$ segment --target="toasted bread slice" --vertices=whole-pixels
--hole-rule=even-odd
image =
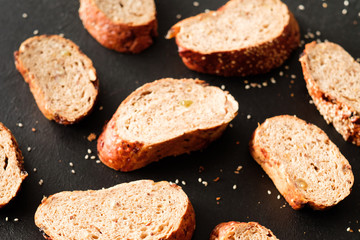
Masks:
[[[300,39],[299,26],[293,15],[289,10],[286,5],[279,0],[259,0],[255,1],[241,0],[232,0],[216,11],[212,11],[182,20],[173,26],[170,30],[167,36],[169,38],[176,37],[176,42],[179,48],[179,53],[184,63],[189,69],[200,72],[225,76],[243,76],[264,73],[283,64],[293,50],[298,47]]]
[[[314,125],[292,116],[282,115],[268,119],[256,129],[250,142],[250,151],[253,158],[257,161],[272,180],[279,191],[293,209],[299,209],[307,204],[314,209],[319,210],[325,209],[335,205],[349,195],[354,181],[354,177],[349,163],[336,146],[321,129]]]
[[[22,182],[28,175],[24,169],[23,162],[23,157],[21,152],[15,139],[10,130],[5,127],[1,122],[0,125],[0,208],[7,204],[10,200],[14,198],[19,190]]]
[[[96,71],[90,59],[80,51],[79,47],[71,41],[56,35],[43,35],[33,37],[28,39],[22,43],[19,50],[14,53],[16,67],[28,84],[39,108],[46,118],[53,120],[61,124],[71,124],[77,122],[88,114],[92,109],[98,94],[98,89],[99,83],[96,75]]]
[[[272,231],[268,229],[256,222],[238,222],[233,221],[229,222],[222,223],[216,226],[212,232],[210,236],[210,240],[241,240],[245,239],[254,240],[277,240],[276,236],[272,232]]]
[[[119,239],[167,240],[173,240],[177,239],[186,240],[190,240],[195,228],[195,214],[192,206],[187,196],[179,186],[164,181],[155,183],[150,180],[142,180],[120,184],[110,188],[94,191],[90,190],[86,191],[61,192],[43,199],[35,214],[35,223],[44,234],[45,238],[56,240],[81,239],[96,239],[100,240]]]
[[[154,0],[80,0],[79,14],[84,26],[93,37],[102,45],[107,48],[121,52],[138,53],[149,47],[153,42],[153,38],[157,36],[157,28],[156,9]]]
[[[231,95],[217,87],[208,86],[204,81],[191,79],[175,79],[167,78],[146,84],[135,91],[123,101],[112,118],[104,129],[98,140],[98,152],[101,162],[114,169],[124,171],[132,171],[167,156],[182,154],[201,149],[220,136],[228,124],[237,115],[238,104]]]
[[[321,43],[312,42],[306,46],[300,61],[302,65],[305,80],[308,91],[320,113],[328,123],[332,123],[336,130],[342,135],[344,139],[360,147],[360,100],[359,96],[360,86],[360,65],[340,46],[331,42]]]

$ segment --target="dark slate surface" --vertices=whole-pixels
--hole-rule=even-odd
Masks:
[[[207,239],[214,226],[223,221],[257,221],[271,229],[279,239],[359,239],[360,198],[358,178],[360,170],[359,148],[344,141],[332,126],[328,126],[313,105],[309,103],[310,98],[307,92],[298,60],[302,47],[295,51],[285,65],[265,75],[242,78],[225,78],[195,73],[185,68],[177,54],[177,49],[174,41],[165,40],[164,36],[169,28],[177,21],[176,15],[181,14],[183,19],[208,9],[216,9],[227,1],[199,0],[200,5],[196,8],[190,0],[157,0],[159,27],[159,37],[151,48],[138,55],[120,54],[101,47],[83,28],[77,13],[79,5],[78,1],[24,0],[0,0],[0,119],[14,134],[25,156],[25,167],[29,173],[18,196],[7,206],[0,210],[0,239],[43,239],[33,222],[33,215],[43,196],[66,190],[77,190],[96,189],[134,180],[143,179],[185,181],[183,188],[193,203],[196,213],[197,226],[193,240]],[[85,139],[92,132],[99,134],[103,126],[127,95],[143,84],[163,77],[186,78],[199,78],[217,86],[223,85],[240,103],[239,114],[233,122],[233,127],[227,129],[222,137],[203,151],[176,157],[169,157],[142,169],[128,173],[117,172],[84,157],[89,149],[96,154],[96,142],[90,142]],[[266,118],[280,114],[294,114],[317,125],[325,131],[351,163],[355,177],[355,184],[351,195],[337,206],[325,212],[317,212],[310,209],[295,211],[288,206],[281,208],[285,202],[283,198],[277,199],[279,193],[270,180],[249,154],[247,144],[258,122],[263,122]],[[93,61],[100,79],[100,96],[94,112],[79,124],[65,127],[45,119],[37,107],[27,85],[14,67],[13,53],[25,39],[32,36],[35,29],[41,34],[55,34],[64,33],[66,37],[74,41]],[[314,38],[327,39],[340,44],[355,58],[360,57],[359,41],[360,37],[360,1],[350,0],[350,5],[345,7],[343,1],[286,0],[286,2],[299,22],[303,38],[307,42],[312,41],[303,36],[309,32],[320,31],[321,35]],[[268,83],[268,87],[245,89],[245,79],[252,83]],[[197,181],[199,177],[210,184],[206,188]],[[239,174],[233,174],[239,164],[243,167]],[[277,80],[276,84],[269,83],[272,76]],[[299,3],[306,7],[303,11],[298,9]],[[199,166],[204,166],[204,171],[199,173]],[[297,75],[292,84],[291,74]],[[355,233],[346,232],[349,226]],[[327,8],[321,7],[324,2],[328,4]],[[280,71],[284,71],[284,77],[279,76]],[[22,13],[27,13],[28,17],[24,19]],[[43,178],[43,186],[37,183]],[[341,14],[346,7],[347,15]],[[22,123],[23,127],[19,128],[16,123]],[[217,205],[216,197],[222,198]],[[221,179],[217,182],[212,181],[217,177]],[[29,145],[33,150],[27,152]],[[71,161],[75,166],[69,167]],[[77,173],[71,174],[73,168]],[[234,183],[238,189],[233,190]]]

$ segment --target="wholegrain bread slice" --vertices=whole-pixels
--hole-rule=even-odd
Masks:
[[[252,240],[278,240],[271,230],[270,230],[256,222],[238,222],[233,221],[229,222],[222,223],[216,226],[212,232],[210,236],[210,240],[241,240],[245,239]]]
[[[349,163],[336,146],[321,129],[314,125],[292,116],[284,115],[273,117],[268,119],[256,129],[250,142],[250,152],[253,157],[270,177],[279,191],[284,197],[291,207],[298,210],[307,204],[314,209],[319,210],[325,209],[335,205],[349,195],[354,181],[354,177]]]
[[[93,239],[104,240],[115,239],[164,240],[173,240],[177,239],[186,240],[190,240],[195,228],[195,214],[192,206],[187,196],[179,186],[164,181],[155,183],[150,180],[141,180],[132,182],[120,184],[110,188],[94,191],[90,190],[86,191],[61,192],[43,199],[35,214],[35,223],[44,234],[45,238],[55,240],[82,239]]]
[[[0,207],[5,206],[10,200],[14,198],[19,190],[21,185],[23,181],[28,175],[24,169],[23,162],[23,157],[14,136],[12,134],[1,122],[0,125]]]
[[[329,42],[321,43],[312,42],[306,45],[303,54],[300,59],[306,84],[308,91],[320,113],[328,123],[332,123],[336,130],[342,135],[344,139],[360,147],[360,64],[353,59],[342,47],[334,43]]]
[[[238,103],[230,94],[217,87],[209,86],[203,81],[191,79],[175,79],[167,78],[146,84],[135,91],[123,101],[112,118],[105,127],[98,140],[98,154],[102,162],[113,169],[124,171],[131,171],[142,167],[167,156],[177,155],[201,149],[219,137],[232,119],[237,115]]]
[[[46,118],[53,120],[61,124],[71,124],[77,122],[88,114],[92,109],[98,94],[98,89],[99,83],[92,62],[86,55],[82,53],[77,45],[71,41],[62,37],[55,35],[43,35],[30,38],[23,42],[18,50],[14,54],[16,67],[28,84],[39,108]]]
[[[167,38],[176,37],[176,42],[179,48],[179,54],[185,64],[189,69],[200,72],[225,76],[243,76],[264,73],[283,64],[293,50],[298,47],[300,39],[299,27],[296,20],[285,4],[278,0],[258,0],[254,1],[242,0],[232,0],[216,11],[212,11],[182,20],[173,26],[168,33]]]
[[[157,28],[156,9],[154,0],[80,0],[79,14],[84,26],[91,35],[102,45],[107,48],[121,52],[138,53],[149,47],[153,42],[153,38],[157,36]]]

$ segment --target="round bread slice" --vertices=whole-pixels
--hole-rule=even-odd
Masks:
[[[1,122],[0,124],[0,207],[5,206],[10,200],[14,198],[19,190],[21,185],[23,181],[28,175],[23,166],[23,157],[21,152],[15,139],[10,130],[5,127]]]
[[[336,146],[321,129],[314,125],[292,116],[283,115],[274,117],[268,119],[256,129],[250,142],[250,152],[253,157],[270,177],[279,191],[284,197],[291,207],[296,210],[301,208],[307,204],[315,210],[322,210],[331,207],[335,205],[349,195],[354,181],[354,177],[349,163]]]
[[[332,42],[319,43],[313,42],[306,45],[302,56],[300,59],[306,84],[308,91],[320,113],[328,123],[332,123],[336,130],[342,135],[344,139],[360,146],[360,97],[359,93],[360,89],[360,64],[352,57],[340,46]]]
[[[146,84],[135,91],[123,101],[112,118],[105,127],[99,138],[97,147],[100,160],[108,166],[114,169],[124,171],[131,171],[142,167],[167,156],[177,155],[201,149],[219,137],[233,118],[237,115],[238,103],[230,94],[217,87],[209,86],[203,81],[191,79],[175,79],[167,78]]]
[[[210,240],[241,240],[245,239],[254,240],[278,240],[271,230],[268,229],[256,222],[240,222],[230,221],[232,222],[227,222],[219,224],[215,227],[210,236]]]
[[[156,9],[154,0],[80,0],[79,14],[84,26],[91,35],[102,45],[107,48],[121,52],[134,53],[138,53],[149,47],[153,42],[153,38],[157,36],[157,28]]]
[[[176,37],[176,42],[179,48],[179,54],[185,64],[189,69],[200,72],[225,76],[243,76],[264,73],[283,64],[293,50],[298,47],[300,40],[300,35],[298,23],[285,4],[278,0],[259,0],[255,1],[241,0],[232,0],[216,11],[212,11],[182,20],[173,26],[168,33],[167,38]]]
[[[99,85],[95,69],[91,61],[86,55],[82,53],[77,45],[71,41],[56,35],[42,35],[30,38],[23,42],[20,47],[14,54],[16,67],[28,84],[39,108],[46,118],[53,120],[61,124],[71,124],[77,122],[88,114],[92,109],[97,98]]]
[[[150,180],[140,180],[132,182],[120,184],[110,188],[94,191],[90,190],[86,191],[61,192],[43,199],[35,214],[35,223],[44,234],[44,238],[55,240],[82,239],[96,239],[100,240],[119,239],[162,240],[190,240],[195,228],[195,214],[192,206],[187,196],[179,186],[164,181],[155,183]]]

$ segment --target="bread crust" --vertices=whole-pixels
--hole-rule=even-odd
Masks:
[[[103,131],[98,139],[97,148],[100,160],[106,165],[111,168],[125,172],[132,171],[138,169],[167,156],[175,156],[204,148],[210,143],[220,137],[229,123],[225,122],[221,125],[206,129],[198,129],[179,136],[157,144],[145,144],[141,142],[132,142],[122,139],[117,132],[116,126],[116,122],[119,117],[118,110],[117,111],[112,118],[105,126]],[[141,91],[146,91],[152,84],[156,84],[156,81],[146,85],[130,94],[121,104],[118,109],[129,101]],[[196,83],[206,86],[207,85],[204,81],[196,80]]]
[[[313,199],[305,198],[305,197],[296,186],[294,182],[290,179],[287,173],[285,168],[281,167],[281,163],[277,162],[275,159],[271,158],[271,156],[264,147],[263,149],[258,139],[260,137],[258,133],[260,129],[265,127],[266,120],[264,123],[260,125],[254,132],[249,143],[249,147],[250,153],[254,159],[263,169],[271,179],[278,190],[282,194],[285,199],[294,210],[298,210],[302,208],[307,205],[316,210],[324,210],[330,208],[336,204],[331,205],[318,203]],[[352,171],[350,165],[347,161],[342,163],[343,165],[343,169],[347,171]],[[287,115],[282,115],[277,118],[287,118],[292,117]],[[325,134],[321,129],[317,128],[318,134]],[[296,120],[301,121],[308,125],[312,125],[311,123],[307,123],[300,119]],[[352,179],[352,183],[354,182],[354,178],[351,173]]]
[[[93,66],[92,62],[80,49],[75,43],[67,39],[61,37],[57,35],[43,35],[39,36],[36,36],[28,39],[21,44],[21,46],[26,46],[29,42],[36,40],[40,40],[44,38],[52,38],[64,40],[70,45],[72,45],[76,51],[78,51],[88,62],[89,60],[91,64],[90,70],[95,73],[96,80],[90,82],[94,85],[96,90],[96,94],[93,106],[85,113],[80,116],[74,120],[70,120],[63,116],[62,116],[57,113],[46,107],[45,94],[41,89],[36,82],[35,76],[29,72],[29,71],[23,64],[19,57],[21,51],[21,47],[19,51],[14,52],[15,65],[18,71],[20,72],[24,79],[29,85],[31,91],[40,110],[47,119],[52,120],[60,124],[66,125],[73,124],[81,120],[86,116],[92,111],[98,96],[99,85],[99,81],[97,77],[95,68]]]
[[[24,167],[24,162],[22,153],[15,138],[9,129],[7,128],[0,122],[0,131],[6,131],[9,135],[11,139],[11,144],[9,147],[11,150],[15,152],[16,156],[17,166],[20,170],[20,174],[21,182],[22,183],[28,175]],[[16,192],[13,193],[13,198],[16,196],[20,189],[21,185],[22,184],[19,184],[17,189]],[[11,199],[7,202],[0,203],[0,208],[4,207],[5,205],[9,203]]]
[[[314,41],[306,45],[302,55],[299,60],[301,63],[304,77],[309,94],[312,98],[315,105],[328,124],[332,124],[339,133],[343,136],[344,140],[351,142],[356,145],[360,147],[360,114],[351,106],[345,103],[340,101],[336,98],[325,92],[320,89],[319,85],[315,82],[310,70],[309,63],[309,59],[308,53],[318,44]]]
[[[177,36],[180,30],[182,22],[188,21],[190,19],[201,19],[203,15],[210,14],[208,13],[203,13],[183,20],[174,25],[169,31],[168,38],[175,37],[178,48],[179,55],[186,66],[191,70],[203,73],[213,74],[221,76],[243,76],[260,74],[268,72],[272,69],[281,66],[290,55],[293,50],[297,48],[300,42],[300,32],[298,23],[292,13],[288,9],[288,13],[290,17],[281,34],[275,38],[257,45],[232,51],[221,51],[209,53],[202,53],[182,46]],[[227,4],[218,9],[217,11],[222,11],[226,8]]]
[[[275,235],[273,234],[271,230],[268,229],[256,222],[243,222],[229,221],[231,222],[226,222],[218,224],[213,230],[210,236],[210,240],[229,240],[234,239],[233,232],[237,227],[242,227],[247,229],[256,228],[261,228],[267,231],[268,231],[267,236],[268,237],[273,239],[277,239]],[[248,239],[251,239],[251,235],[250,238]]]
[[[119,52],[130,53],[139,53],[153,44],[153,38],[158,37],[157,28],[158,26],[156,17],[147,23],[140,25],[125,24],[118,22],[114,22],[107,17],[95,4],[94,0],[80,0],[79,16],[82,21],[85,28],[102,46]]]

